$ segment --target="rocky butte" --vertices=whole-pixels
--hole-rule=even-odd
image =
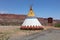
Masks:
[[[6,13],[2,14],[0,12],[0,25],[21,25],[27,16],[28,15],[22,15],[14,14],[10,14]],[[42,25],[48,25],[48,18],[45,18],[37,17],[39,21],[40,21]],[[53,20],[53,24],[58,23],[60,23],[60,20]]]

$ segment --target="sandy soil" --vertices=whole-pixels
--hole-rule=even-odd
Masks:
[[[35,33],[42,31],[40,30],[32,30],[34,31],[30,30],[20,30],[20,26],[0,26],[0,34],[1,32],[5,33],[3,32],[7,33],[10,37],[11,38],[15,37],[13,38],[17,37],[21,37],[29,35]],[[60,29],[60,28],[56,28],[51,26],[45,26],[45,30],[50,29],[48,28]],[[9,33],[10,34],[8,34],[8,33]]]
[[[40,32],[40,30],[30,31],[32,30],[20,30],[20,26],[0,26],[0,34],[2,31],[3,34],[7,33],[9,36],[13,38],[14,36],[14,38],[19,36],[20,37],[32,34],[38,32]]]
[[[60,29],[60,28],[52,26],[45,26],[45,30],[53,28],[54,29]]]

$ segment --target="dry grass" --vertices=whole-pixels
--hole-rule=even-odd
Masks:
[[[34,31],[30,30],[20,30],[20,26],[0,26],[0,40],[7,40],[11,37],[15,37],[19,36],[23,37],[21,36],[29,35],[33,33],[40,32],[40,30],[32,30]]]
[[[8,40],[11,35],[12,34],[13,34],[18,27],[14,26],[0,26],[0,40]]]
[[[59,27],[49,26],[45,26],[45,30],[50,29],[60,29]]]

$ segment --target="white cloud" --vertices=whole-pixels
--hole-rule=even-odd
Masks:
[[[8,11],[0,11],[0,14],[8,13]]]

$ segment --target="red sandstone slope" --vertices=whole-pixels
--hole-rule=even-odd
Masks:
[[[4,18],[11,19],[25,19],[26,15],[22,15],[10,14],[0,14],[0,20],[2,18],[6,19]]]
[[[12,14],[0,14],[0,24],[10,24],[8,23],[13,24],[22,24],[22,23],[26,17],[26,15],[22,15]],[[44,25],[47,25],[47,20],[48,22],[47,18],[41,18],[37,17],[40,22]],[[60,23],[60,20],[53,20],[54,23]]]

